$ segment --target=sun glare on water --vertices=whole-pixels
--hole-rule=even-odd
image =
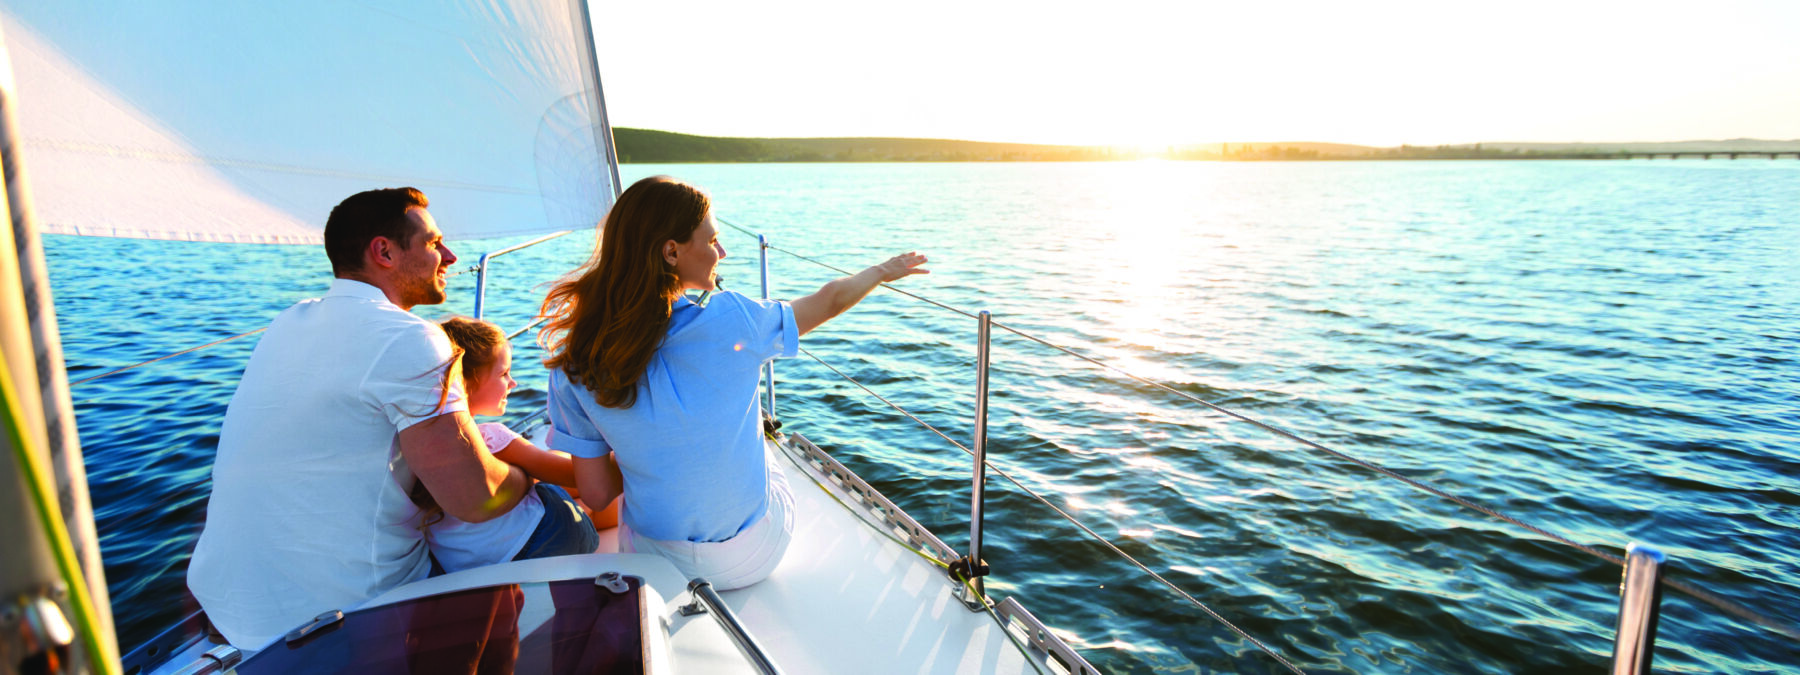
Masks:
[[[1105,334],[1131,346],[1160,351],[1170,348],[1169,334],[1202,319],[1182,313],[1195,304],[1182,301],[1194,292],[1195,274],[1207,268],[1222,251],[1208,231],[1215,226],[1208,211],[1215,205],[1195,194],[1208,192],[1205,174],[1175,163],[1150,161],[1118,164],[1110,174],[1110,183],[1103,188],[1104,202],[1096,205],[1091,233],[1093,281],[1099,291],[1084,310],[1102,320]],[[1157,370],[1153,363],[1120,363],[1125,368]]]

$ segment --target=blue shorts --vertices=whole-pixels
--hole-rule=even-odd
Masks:
[[[513,560],[524,560],[569,555],[594,553],[599,545],[599,536],[594,524],[582,508],[561,486],[539,481],[535,487],[536,493],[543,504],[545,511],[533,533]]]

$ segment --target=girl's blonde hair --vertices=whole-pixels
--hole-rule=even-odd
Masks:
[[[460,316],[454,316],[443,320],[440,324],[455,348],[462,356],[462,370],[465,378],[480,377],[498,358],[501,345],[507,342],[505,334],[496,324],[483,320]]]

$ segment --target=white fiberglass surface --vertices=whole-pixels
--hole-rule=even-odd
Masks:
[[[968,611],[952,594],[953,585],[940,569],[867,525],[818,484],[825,479],[778,450],[775,454],[793,489],[796,506],[795,538],[780,565],[769,578],[750,587],[720,593],[726,604],[785,673],[988,673],[1035,672],[1032,664],[988,614]],[[665,560],[649,555],[597,553],[480,568],[417,582],[374,599],[369,606],[458,589],[501,583],[575,578],[612,570],[640,576],[666,601],[664,610],[676,672],[754,672],[710,614],[682,616],[677,608],[691,601],[681,574]]]
[[[796,530],[794,540],[776,571],[762,583],[721,594],[786,673],[968,673],[1033,672],[1032,665],[988,614],[970,612],[951,593],[953,585],[942,570],[865,524],[819,486],[822,476],[793,463],[785,452],[776,451],[796,498]]]

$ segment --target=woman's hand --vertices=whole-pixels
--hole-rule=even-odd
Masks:
[[[803,335],[858,303],[878,285],[917,274],[930,273],[919,266],[927,262],[927,257],[916,252],[908,252],[894,257],[880,264],[872,266],[856,274],[830,282],[813,294],[793,301],[792,305],[799,335]]]
[[[928,261],[927,257],[916,252],[908,252],[893,257],[888,260],[873,267],[882,282],[891,282],[909,276],[917,274],[928,274],[929,270],[918,267]]]

